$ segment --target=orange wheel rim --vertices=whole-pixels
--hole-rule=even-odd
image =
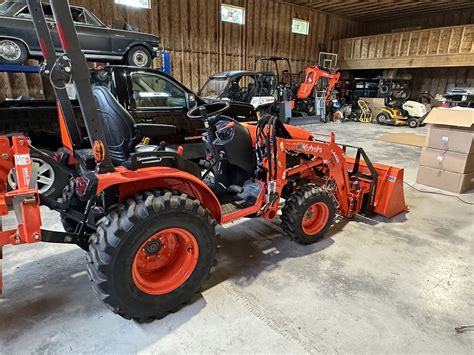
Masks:
[[[190,276],[193,272],[197,264],[199,255],[199,248],[196,240],[192,233],[186,230],[179,228],[168,228],[157,233],[150,237],[141,245],[135,256],[132,266],[132,277],[136,287],[145,293],[153,295],[160,295],[168,293],[180,287]]]
[[[308,208],[304,214],[302,221],[302,228],[304,233],[308,235],[314,235],[318,233],[323,229],[327,222],[329,217],[329,209],[326,204],[321,202],[317,202],[312,205]]]

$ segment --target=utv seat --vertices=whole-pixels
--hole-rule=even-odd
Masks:
[[[173,167],[187,172],[197,177],[201,178],[201,170],[199,166],[190,161],[184,159],[173,149],[166,147],[164,143],[157,145],[151,145],[139,144],[145,135],[153,136],[175,134],[177,133],[177,127],[172,125],[152,124],[137,124],[128,111],[123,108],[120,104],[112,95],[106,87],[100,86],[94,86],[93,92],[104,131],[105,137],[112,163],[116,166],[123,166],[129,169],[134,170],[141,168],[155,166],[164,166]]]

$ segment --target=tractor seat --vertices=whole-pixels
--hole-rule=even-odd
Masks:
[[[150,145],[140,144],[145,133],[150,136],[177,134],[177,126],[157,124],[137,124],[129,112],[117,101],[106,87],[96,85],[93,89],[93,93],[96,103],[103,128],[107,145],[112,162],[116,166],[123,166],[129,169],[134,170],[145,167],[156,166],[165,166],[176,167],[200,178],[201,176],[201,171],[198,165],[184,159],[174,150],[167,147],[164,143],[159,145]]]

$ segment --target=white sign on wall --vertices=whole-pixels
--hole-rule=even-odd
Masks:
[[[245,9],[241,7],[234,6],[225,4],[221,4],[221,20],[225,22],[228,22],[236,24],[241,24],[241,25],[245,24]]]
[[[151,8],[151,0],[115,0],[115,2],[116,4],[125,5],[133,7],[144,8]]]
[[[295,33],[304,35],[308,35],[309,33],[309,21],[293,18],[292,23],[292,32]]]

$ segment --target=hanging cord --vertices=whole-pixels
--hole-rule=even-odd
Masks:
[[[69,75],[68,82],[62,87],[55,85],[54,82],[53,77],[52,77],[54,72],[57,67],[60,60],[64,60],[63,56],[57,58],[52,67],[49,74],[49,79],[51,83],[52,86],[57,90],[62,90],[67,88],[72,82],[72,77],[71,73],[65,72]],[[67,65],[70,69],[71,67],[71,63],[70,59],[67,59]],[[64,66],[63,62],[62,64],[61,62],[61,66]]]
[[[404,182],[404,185],[405,184],[414,190],[421,193],[431,194],[444,196],[451,197],[455,198],[461,202],[468,205],[474,205],[474,203],[466,201],[457,196],[439,192],[429,191],[422,190],[418,189],[412,185],[407,182]]]

